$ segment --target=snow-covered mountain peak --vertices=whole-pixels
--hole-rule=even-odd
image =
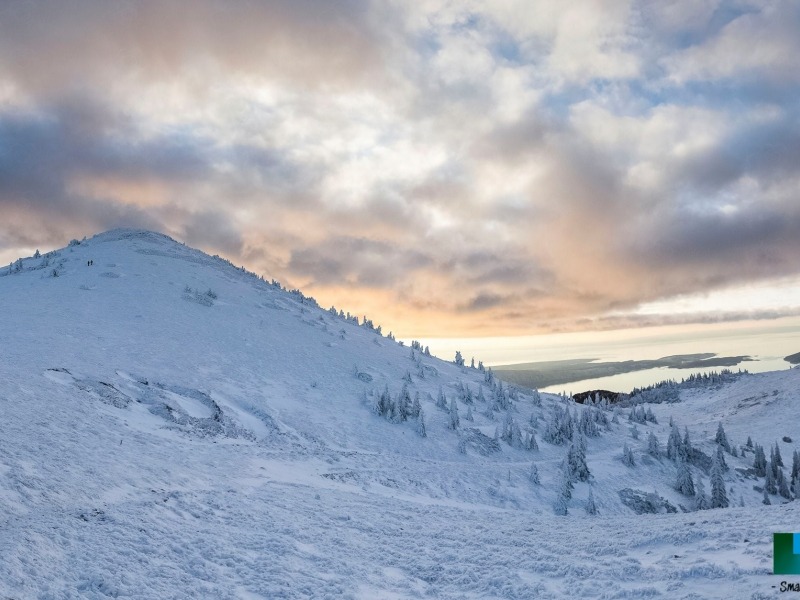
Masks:
[[[508,386],[483,370],[430,357],[420,346],[404,346],[362,320],[318,307],[314,301],[157,232],[118,228],[0,269],[0,299],[6,316],[0,328],[0,516],[0,595],[15,597],[368,597],[572,597],[587,576],[617,597],[686,596],[710,578],[702,597],[729,597],[731,588],[716,586],[722,580],[753,593],[761,589],[769,566],[768,533],[798,519],[797,504],[782,496],[778,480],[767,507],[762,504],[767,478],[754,465],[757,445],[783,453],[782,475],[791,484],[792,458],[800,440],[800,370],[739,377],[730,382],[678,389],[672,402],[621,408],[579,405],[567,399]],[[709,504],[722,493],[730,507],[697,512],[702,484]],[[687,493],[687,472],[698,493]],[[720,443],[719,422],[727,434]]]

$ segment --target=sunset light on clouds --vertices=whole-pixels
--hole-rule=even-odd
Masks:
[[[4,2],[0,8],[0,261],[9,262],[115,226],[144,227],[162,232],[314,296],[321,304],[364,314],[402,337],[494,336],[797,317],[800,312],[800,34],[800,4],[792,0],[741,0],[468,2],[427,1],[103,2],[73,0],[53,2]]]

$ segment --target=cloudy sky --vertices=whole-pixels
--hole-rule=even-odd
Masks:
[[[0,261],[63,245],[67,240],[119,226],[150,227],[303,290],[320,300],[371,317],[403,336],[497,335],[776,317],[800,314],[800,6],[796,0],[579,0],[395,1],[239,0],[178,2],[30,1],[0,2]]]

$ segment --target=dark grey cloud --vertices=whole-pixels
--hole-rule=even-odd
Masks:
[[[382,241],[344,236],[333,236],[316,245],[293,250],[288,266],[292,273],[298,276],[311,278],[316,284],[348,284],[364,286],[370,288],[395,287],[418,270],[432,265],[434,260],[423,252],[413,249],[405,249]]]
[[[369,5],[361,0],[345,0],[334,5],[318,0],[275,0],[268,2],[199,0],[189,5],[174,0],[110,2],[96,0],[21,0],[0,5],[0,73],[39,93],[59,94],[65,89],[81,89],[93,84],[128,78],[134,80],[170,80],[204,64],[220,74],[241,72],[267,78],[278,78],[307,86],[333,84],[362,76],[379,64],[382,48],[370,20],[372,13]]]
[[[21,241],[26,238],[10,237],[21,221],[39,232],[38,244],[59,243],[66,238],[120,226],[166,229],[183,235],[189,243],[205,245],[237,256],[242,250],[241,234],[228,212],[249,202],[281,204],[289,198],[296,203],[305,195],[291,193],[300,188],[310,191],[314,175],[298,168],[286,160],[286,155],[272,149],[243,144],[228,145],[192,131],[169,132],[154,136],[143,133],[135,120],[117,112],[91,98],[70,96],[61,102],[42,106],[35,111],[8,110],[0,113],[0,207],[6,215],[14,216],[0,225],[10,239]],[[152,206],[127,202],[106,193],[102,185],[99,192],[86,191],[84,181],[112,181],[120,185],[143,186],[155,181],[170,191],[165,203]],[[219,172],[219,164],[237,165],[233,173]],[[203,187],[211,185],[215,191],[211,201],[204,197]]]

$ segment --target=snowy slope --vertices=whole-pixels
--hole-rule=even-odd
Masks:
[[[778,442],[787,464],[800,440],[800,370],[747,376],[725,387],[684,390],[681,403],[653,405],[659,424],[639,425],[639,440],[632,439],[626,411],[598,437],[588,438],[589,483],[576,482],[567,517],[553,515],[567,445],[548,444],[541,436],[554,407],[568,406],[576,415],[585,408],[543,394],[542,406],[520,391],[509,413],[522,430],[535,432],[540,450],[531,451],[492,441],[507,415],[475,400],[472,423],[459,391],[464,386],[493,400],[483,373],[423,355],[308,303],[226,263],[152,232],[113,230],[44,258],[31,258],[0,272],[0,302],[5,318],[0,331],[0,595],[16,598],[183,598],[644,597],[747,597],[771,594],[771,532],[799,529],[797,502],[764,506],[746,470],[753,458],[727,457],[726,485],[737,508],[672,514],[636,515],[621,500],[620,489],[654,492],[676,507],[692,508],[692,502],[674,490],[675,464],[647,455],[647,433],[652,430],[665,445],[670,417],[689,430],[696,447],[711,456],[717,423],[722,421],[732,442],[742,444],[748,435],[766,447],[788,434],[793,443]],[[396,397],[408,377],[411,398],[419,393],[428,437],[419,437],[415,420],[392,424],[371,409],[385,387]],[[457,432],[448,428],[450,414],[433,405],[440,389],[457,403],[461,422]],[[638,465],[629,468],[620,461],[623,443],[632,447]],[[591,488],[600,515],[588,516],[582,508]],[[529,482],[531,462],[537,464],[542,485]]]

